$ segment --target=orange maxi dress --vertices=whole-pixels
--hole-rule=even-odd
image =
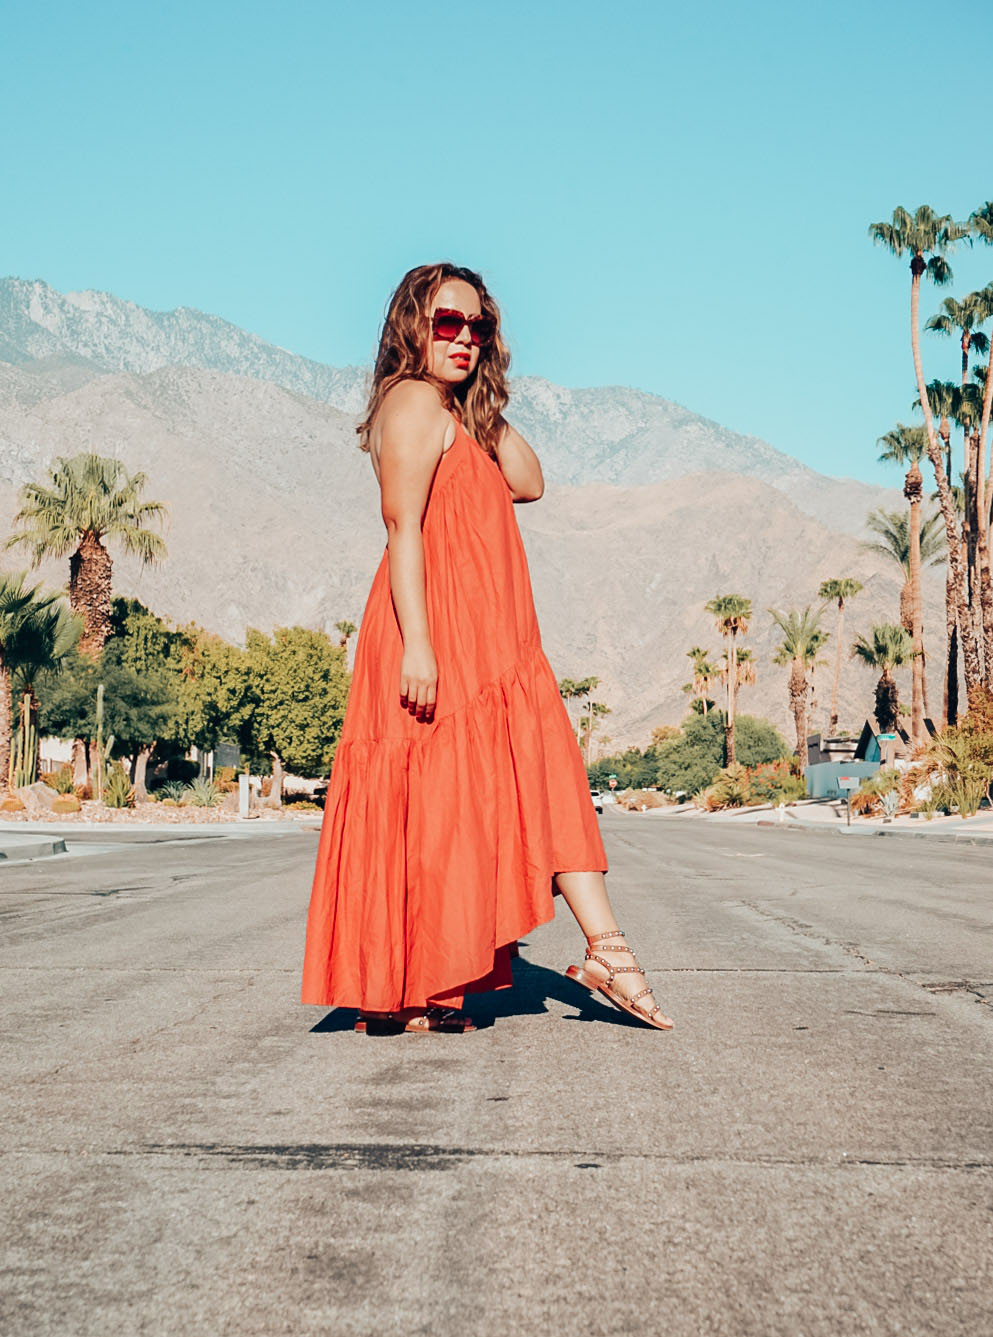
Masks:
[[[375,575],[359,631],[350,693],[326,800],[308,916],[302,1002],[385,1012],[435,1002],[458,1007],[464,994],[511,984],[509,945],[553,916],[553,873],[608,868],[579,747],[540,639],[527,562],[508,486],[498,465],[457,421],[456,439],[439,460],[422,523],[429,626],[439,672],[434,719],[419,723],[399,702],[402,639],[391,597],[386,551]]]

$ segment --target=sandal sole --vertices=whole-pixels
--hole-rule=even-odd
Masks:
[[[568,978],[581,985],[592,993],[599,993],[620,1010],[626,1013],[642,1023],[656,1029],[667,1032],[674,1030],[674,1023],[664,1025],[650,1018],[645,1014],[612,994],[599,982],[587,977],[581,967],[571,966],[564,973]]]

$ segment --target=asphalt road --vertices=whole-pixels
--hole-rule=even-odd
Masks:
[[[0,1321],[4,1337],[262,1334],[636,1334],[821,1337],[855,1334],[984,1334],[993,1331],[993,851],[920,840],[848,840],[833,833],[727,827],[607,812],[602,819],[617,911],[678,1029],[654,1033],[595,1001],[561,975],[583,944],[565,909],[523,946],[515,989],[478,1000],[476,1035],[364,1037],[350,1031],[352,1015],[298,1006],[302,933],[317,835],[307,832],[127,847],[0,870],[2,932],[5,1274]]]

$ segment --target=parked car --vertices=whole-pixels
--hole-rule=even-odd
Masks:
[[[591,796],[595,811],[602,814],[603,808],[603,797],[600,790],[591,789]]]

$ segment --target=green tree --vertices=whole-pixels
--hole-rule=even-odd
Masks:
[[[246,636],[246,652],[251,673],[252,714],[250,722],[251,736],[256,752],[268,754],[272,762],[272,784],[269,803],[275,807],[281,803],[284,766],[297,775],[314,778],[328,774],[343,721],[350,679],[342,648],[333,644],[326,634],[300,627],[276,628],[271,638],[252,628]]]
[[[769,609],[774,622],[783,634],[783,639],[774,657],[774,663],[781,665],[790,665],[789,698],[797,735],[796,754],[801,768],[807,765],[807,703],[811,685],[807,677],[808,668],[812,667],[821,648],[829,637],[820,625],[821,610],[814,612],[809,604],[802,612],[795,610],[785,612]]]
[[[695,712],[689,715],[676,735],[665,740],[653,749],[655,757],[655,784],[670,794],[691,796],[712,785],[723,765],[726,742],[722,712],[714,711],[705,717]],[[774,727],[765,721],[749,715],[740,715],[736,722],[736,738],[739,764],[750,767],[777,760],[790,754],[790,747]]]
[[[950,282],[953,275],[944,254],[954,243],[968,234],[969,226],[954,222],[949,215],[940,216],[924,204],[912,215],[903,208],[897,208],[890,223],[882,222],[871,225],[868,233],[876,243],[884,245],[898,258],[909,254],[911,277],[911,346],[918,392],[924,416],[928,442],[928,454],[934,470],[940,506],[945,526],[952,585],[962,639],[967,692],[972,692],[982,679],[977,643],[969,609],[964,567],[958,541],[958,527],[950,480],[943,462],[924,376],[920,347],[919,299],[921,279],[925,275],[940,286]]]
[[[714,598],[705,605],[706,610],[714,617],[717,630],[728,643],[726,654],[726,672],[725,677],[727,706],[725,716],[725,765],[730,766],[735,764],[735,713],[739,681],[738,664],[739,660],[738,637],[747,633],[752,611],[752,601],[737,594],[726,594]]]
[[[97,660],[76,651],[67,656],[62,673],[43,673],[39,688],[39,724],[48,734],[91,740],[96,734],[97,688],[104,685],[104,734],[115,736],[111,756],[130,761],[130,776],[139,802],[145,798],[145,763],[156,741],[169,731],[176,715],[176,677],[161,667],[139,673],[123,661],[121,644],[110,642]]]
[[[24,527],[6,541],[8,547],[20,544],[30,547],[34,566],[47,556],[61,558],[70,553],[69,599],[73,610],[82,616],[84,628],[79,644],[80,652],[97,657],[111,633],[112,560],[103,540],[119,541],[125,552],[138,556],[144,564],[160,559],[167,553],[163,539],[146,527],[150,521],[162,519],[167,508],[160,502],[140,500],[148,478],[141,472],[129,475],[120,460],[86,453],[69,458],[58,457],[49,470],[48,486],[29,482],[20,489],[21,508],[13,520]]]
[[[899,712],[897,687],[892,675],[894,669],[902,667],[911,661],[913,654],[912,640],[903,627],[890,624],[873,626],[871,639],[859,635],[852,648],[853,656],[858,658],[867,666],[880,672],[875,695],[875,714],[880,732],[893,732],[897,727]]]
[[[842,642],[845,610],[847,602],[863,590],[863,584],[852,578],[833,578],[822,582],[819,588],[818,597],[825,601],[835,603],[838,609],[836,629],[836,660],[832,687],[831,710],[829,726],[829,733],[834,734],[838,727],[838,707],[840,680],[842,661]]]

